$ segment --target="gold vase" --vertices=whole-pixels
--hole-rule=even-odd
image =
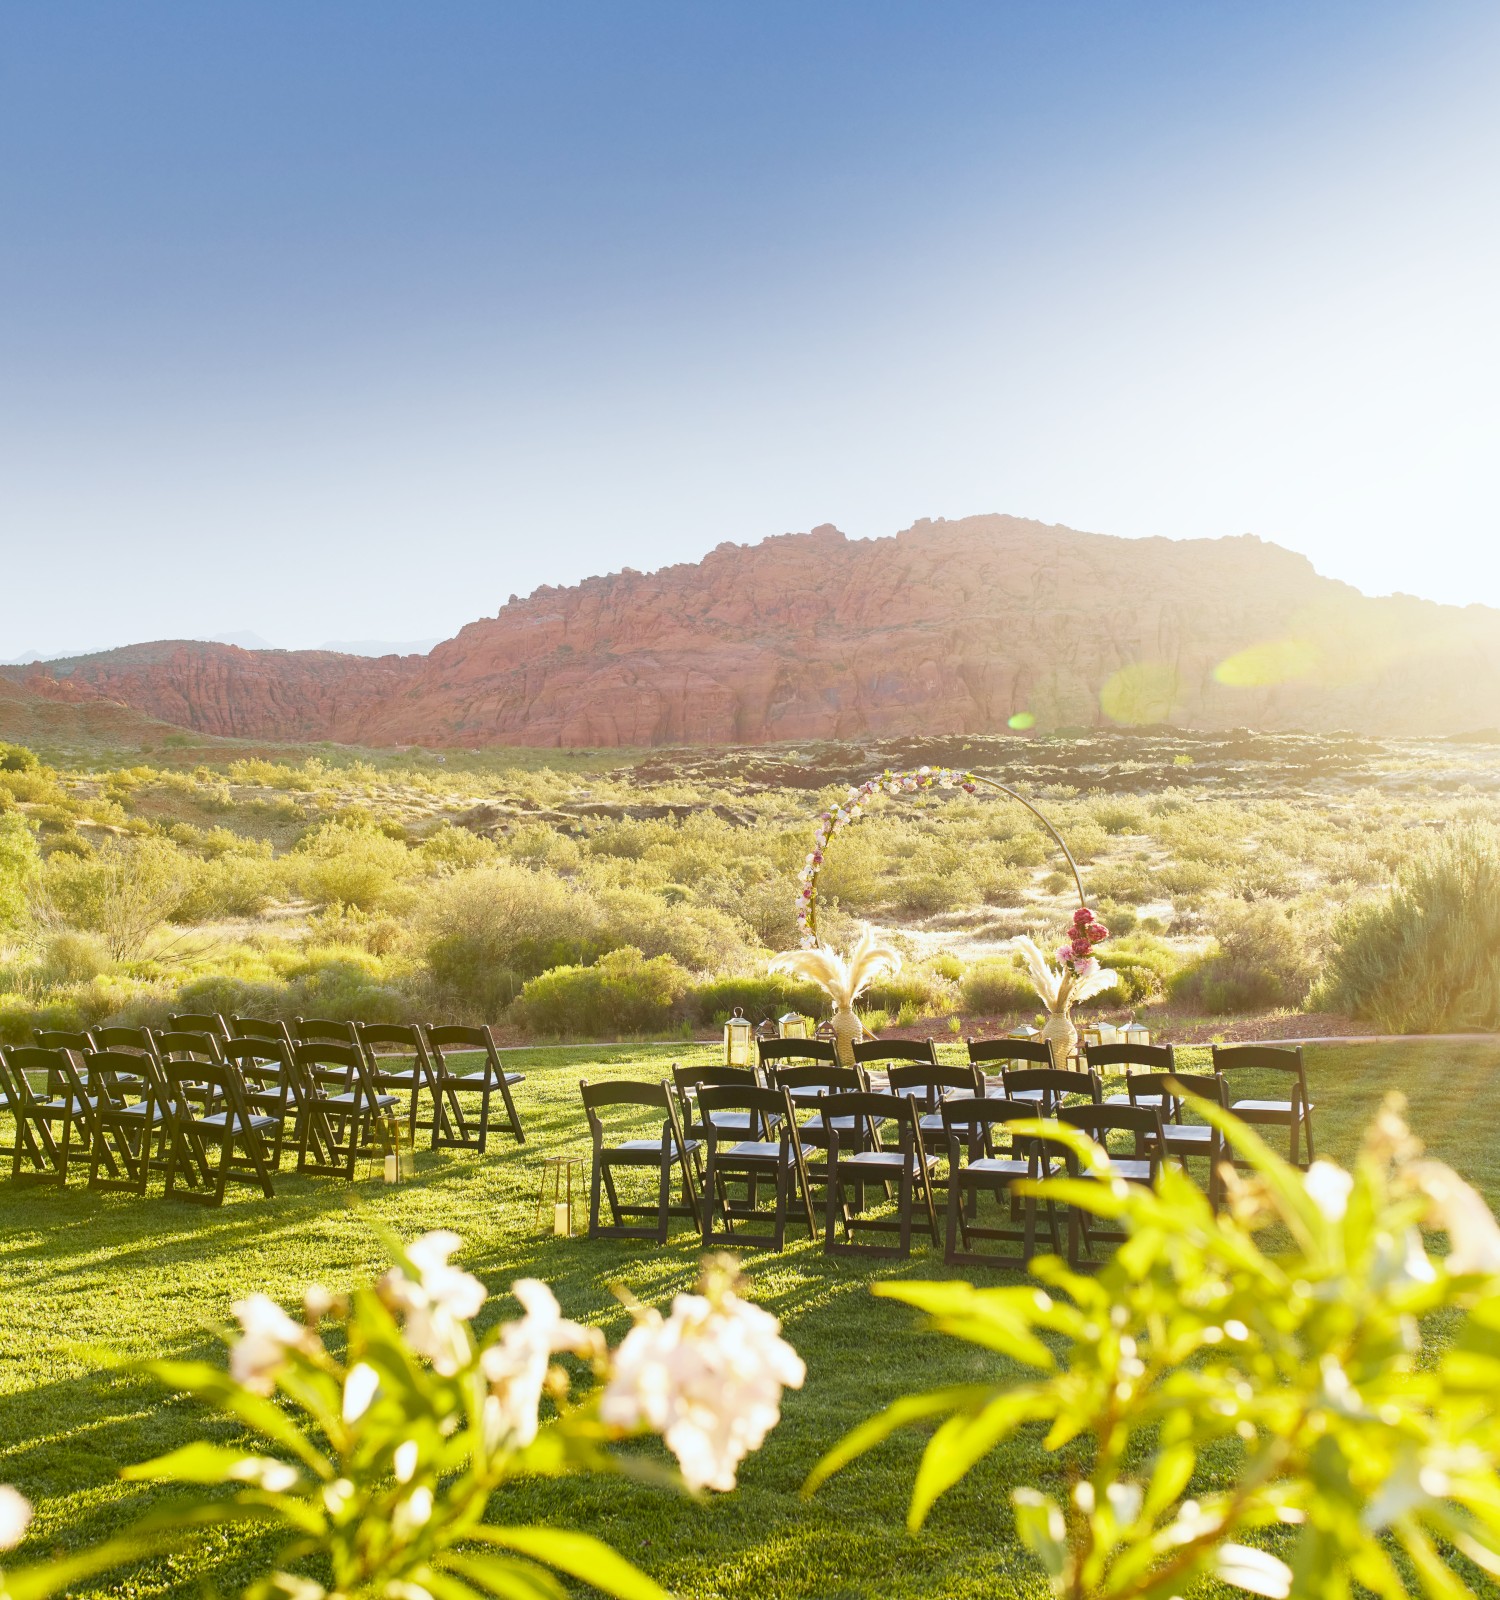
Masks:
[[[1039,1035],[1051,1045],[1055,1066],[1065,1069],[1078,1047],[1078,1033],[1070,1018],[1068,1007],[1058,1010],[1049,1010],[1046,1022]]]
[[[832,1027],[837,1063],[852,1068],[855,1064],[853,1045],[863,1039],[864,1031],[861,1023],[853,1011],[836,1006],[832,1017]]]

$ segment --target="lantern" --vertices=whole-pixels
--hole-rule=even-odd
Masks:
[[[1135,1045],[1149,1045],[1151,1041],[1150,1030],[1135,1017],[1120,1030],[1120,1037],[1124,1043]]]
[[[749,1067],[753,1065],[755,1056],[754,1041],[754,1029],[740,1007],[736,1007],[724,1025],[724,1061],[726,1066]]]
[[[808,1019],[797,1013],[789,1012],[779,1019],[780,1037],[784,1039],[805,1039],[809,1037]]]
[[[1035,1027],[1030,1025],[1024,1025],[1010,1031],[1008,1037],[1026,1039],[1037,1037],[1041,1031]]]

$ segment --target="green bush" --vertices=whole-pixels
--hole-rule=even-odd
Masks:
[[[737,1007],[753,1022],[778,1017],[790,1011],[818,1019],[829,1011],[828,997],[814,984],[798,981],[789,975],[761,973],[743,977],[715,978],[695,984],[684,996],[683,1009],[689,1021],[700,1027],[721,1027]]]
[[[184,892],[172,914],[172,921],[189,923],[257,914],[277,899],[283,890],[284,876],[280,864],[272,859],[269,844],[246,851],[220,854],[192,864]]]
[[[1473,827],[1460,830],[1432,845],[1404,869],[1394,890],[1381,900],[1352,908],[1335,923],[1326,971],[1313,1003],[1367,1020],[1390,1032],[1431,1032],[1500,1029],[1500,834]]]
[[[995,957],[978,961],[968,968],[960,982],[961,1007],[968,1015],[992,1015],[1015,1012],[1033,1012],[1041,1005],[1033,984],[1010,957]]]
[[[112,964],[108,949],[98,936],[87,933],[64,931],[53,935],[45,942],[37,975],[50,986],[90,981],[108,971]]]
[[[86,858],[56,851],[47,857],[40,883],[39,905],[44,922],[56,927],[70,927],[100,934],[113,958],[124,959],[139,953],[151,933],[172,914],[188,887],[188,859],[166,839],[150,836],[115,840]]]
[[[512,1008],[512,1019],[528,1034],[560,1037],[603,1038],[624,1034],[658,1034],[669,1031],[678,1002],[683,999],[692,983],[687,972],[669,956],[644,957],[639,950],[627,947],[608,952],[594,966],[560,966],[527,982]]]
[[[27,919],[29,895],[41,872],[41,860],[35,836],[23,816],[14,812],[0,812],[0,930],[21,927]]]
[[[1163,998],[1182,963],[1178,954],[1164,942],[1145,933],[1134,933],[1103,946],[1101,956],[1105,965],[1119,974],[1116,986],[1099,997],[1101,1005],[1138,1005]]]
[[[1230,902],[1217,909],[1210,923],[1216,942],[1209,952],[1183,968],[1169,984],[1173,999],[1204,1014],[1221,1015],[1301,1005],[1313,978],[1313,965],[1306,938],[1284,907],[1270,902]]]
[[[9,772],[33,772],[40,769],[42,763],[32,750],[22,745],[0,742],[0,771]]]
[[[305,893],[319,903],[352,905],[364,910],[374,910],[389,902],[400,883],[412,868],[411,854],[405,845],[376,828],[331,820],[313,829],[297,846],[297,869]]]

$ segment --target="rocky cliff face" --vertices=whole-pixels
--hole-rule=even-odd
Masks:
[[[749,546],[721,545],[701,561],[643,574],[627,571],[564,589],[542,588],[421,656],[363,659],[322,652],[246,652],[233,647],[179,643],[145,646],[26,671],[26,682],[58,696],[118,700],[163,720],[213,734],[376,744],[638,746],[993,732],[1032,718],[1038,728],[1163,722],[1195,727],[1338,728],[1406,735],[1447,733],[1500,723],[1500,611],[1445,607],[1405,597],[1374,600],[1317,575],[1305,559],[1254,538],[1190,541],[1114,539],[997,515],[952,522],[921,522],[895,537],[852,541],[830,526]]]

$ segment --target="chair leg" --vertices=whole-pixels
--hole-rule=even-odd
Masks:
[[[664,1246],[668,1242],[669,1222],[669,1208],[671,1199],[672,1177],[672,1162],[669,1150],[664,1148],[659,1167],[658,1221],[657,1243]]]

